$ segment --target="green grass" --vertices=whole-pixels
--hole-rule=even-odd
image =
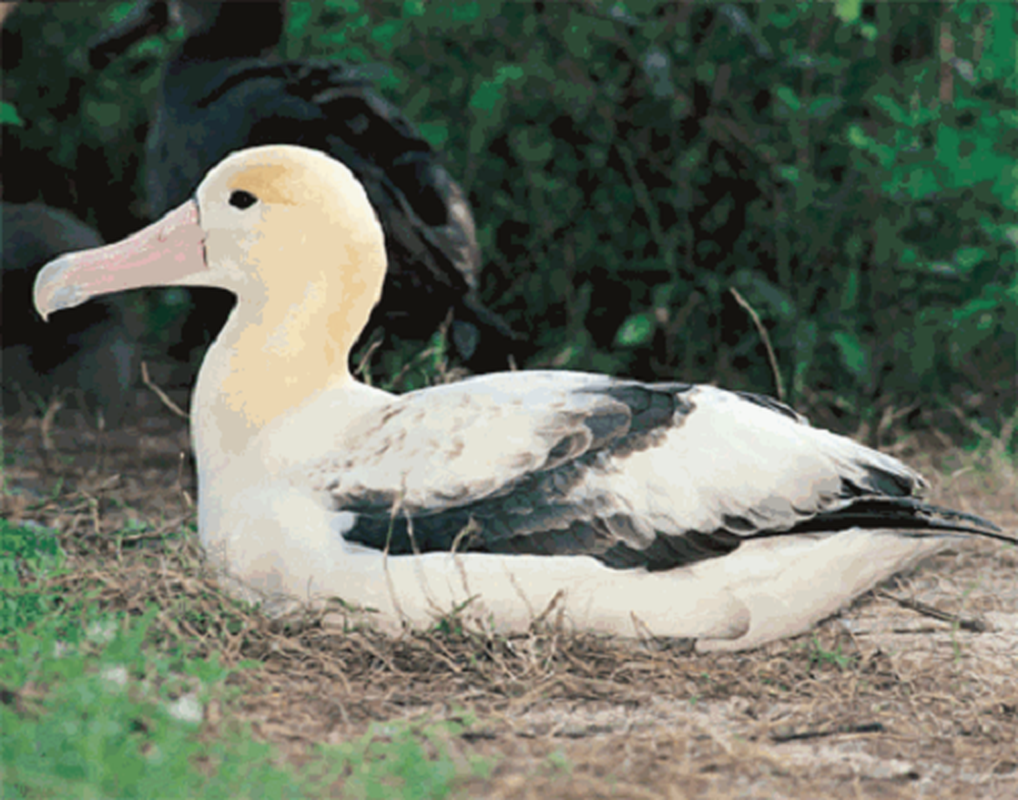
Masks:
[[[811,643],[801,645],[808,653],[811,667],[818,667],[833,666],[841,670],[851,669],[857,663],[857,656],[843,653],[841,643],[833,650],[828,650],[822,645],[817,636],[813,635]]]
[[[59,571],[62,557],[56,538],[52,535],[38,529],[13,527],[4,520],[0,520],[0,637],[5,637],[14,631],[23,628],[46,614],[51,606],[53,597],[38,586],[38,580],[53,576]],[[26,582],[22,580],[23,576],[32,576],[35,580]]]
[[[271,745],[255,740],[248,726],[231,718],[237,690],[226,683],[231,674],[256,666],[224,667],[213,652],[208,658],[196,656],[188,644],[156,629],[157,607],[139,616],[99,609],[88,597],[62,594],[51,581],[67,568],[56,537],[40,528],[14,527],[0,520],[0,797],[4,800],[48,798],[284,798],[344,797],[367,798],[444,798],[464,774],[484,769],[484,765],[464,766],[450,757],[447,742],[458,730],[456,723],[412,724],[401,722],[374,727],[357,740],[339,745],[318,747],[298,772]],[[223,705],[222,723],[213,727],[203,719],[203,710],[213,700]]]
[[[395,796],[415,800],[435,800],[448,796],[457,781],[464,775],[463,768],[446,755],[448,737],[459,733],[462,725],[452,722],[426,724],[386,723],[373,725],[366,735],[353,742],[337,746],[343,758],[352,768],[344,787],[349,797],[384,800]],[[468,771],[481,776],[487,775],[488,765],[482,760],[473,758]]]

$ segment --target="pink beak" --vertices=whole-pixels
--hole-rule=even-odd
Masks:
[[[191,199],[169,213],[157,222],[121,241],[101,248],[66,254],[47,264],[38,274],[34,288],[34,300],[36,308],[44,320],[52,312],[74,307],[95,296],[141,287],[173,285],[192,275],[207,270],[204,247],[205,233],[199,223],[198,203]]]

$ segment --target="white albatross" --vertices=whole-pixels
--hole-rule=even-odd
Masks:
[[[810,425],[794,412],[770,398],[683,383],[647,384],[592,374],[548,371],[494,374],[396,396],[356,382],[348,370],[349,352],[380,295],[386,268],[383,234],[364,191],[348,169],[325,154],[293,146],[264,146],[233,153],[209,172],[190,201],[121,243],[59,257],[39,274],[35,288],[35,305],[43,316],[109,292],[144,286],[215,286],[234,292],[239,302],[202,364],[190,413],[197,464],[200,538],[211,563],[233,588],[275,610],[291,602],[334,598],[375,610],[382,626],[425,625],[455,608],[500,631],[523,630],[551,606],[564,625],[624,635],[694,638],[700,649],[745,649],[803,631],[876,583],[965,532],[1004,538],[990,522],[922,503],[923,479],[899,461]]]

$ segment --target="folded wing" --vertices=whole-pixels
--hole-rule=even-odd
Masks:
[[[487,376],[402,396],[345,443],[343,457],[317,464],[319,487],[329,491],[337,511],[353,512],[346,539],[395,554],[436,551],[593,556],[611,567],[663,570],[730,553],[745,539],[777,535],[832,533],[852,527],[985,532],[996,530],[987,522],[927,505],[919,499],[927,484],[903,463],[841,437],[812,427],[795,412],[770,398],[678,383],[652,385],[578,373],[530,372]]]

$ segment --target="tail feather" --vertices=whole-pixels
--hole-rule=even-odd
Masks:
[[[970,534],[1007,542],[1018,545],[1018,536],[1005,533],[993,523],[976,515],[936,506],[911,497],[862,496],[848,501],[801,522],[787,531],[762,533],[761,536],[816,532],[831,532],[850,528],[914,530],[919,531],[938,531]]]

